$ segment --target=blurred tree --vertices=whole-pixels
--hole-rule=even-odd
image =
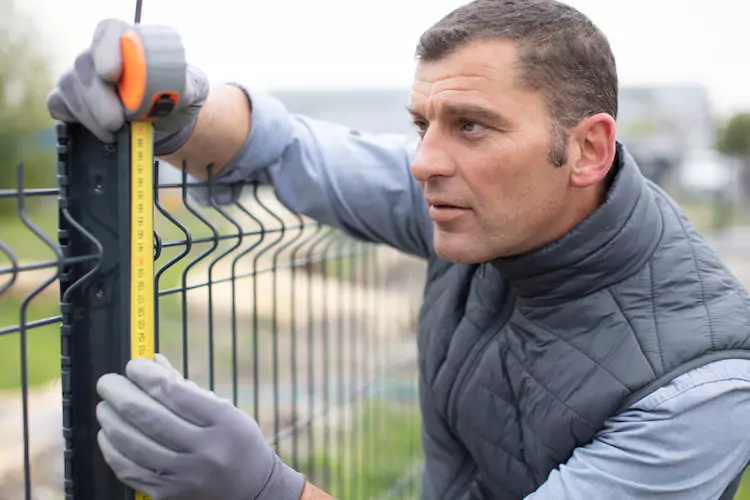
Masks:
[[[49,61],[40,51],[39,35],[35,31],[31,21],[15,8],[14,0],[0,0],[0,79],[0,189],[14,188],[16,184],[16,164],[22,160],[25,166],[25,187],[53,187],[55,179],[55,151],[42,141],[44,133],[50,131],[54,124],[46,109],[46,97],[52,86]],[[9,212],[13,208],[4,202],[0,207],[0,214]]]
[[[731,117],[722,129],[719,135],[718,142],[718,148],[722,153],[744,157],[750,156],[750,113],[737,113]]]

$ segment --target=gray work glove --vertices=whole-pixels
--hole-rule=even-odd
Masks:
[[[97,416],[102,428],[98,435],[99,445],[105,460],[122,482],[156,500],[298,500],[303,490],[304,477],[283,463],[266,443],[257,423],[248,415],[227,401],[183,378],[163,356],[157,355],[155,361],[138,358],[130,361],[126,368],[126,377],[116,374],[106,374],[98,381],[97,390],[103,400],[97,407]]]
[[[122,60],[120,44],[121,34],[132,25],[118,20],[108,19],[98,23],[91,46],[77,56],[73,67],[62,74],[47,100],[47,108],[52,118],[66,123],[80,123],[106,144],[115,142],[115,133],[123,127],[125,120],[123,106],[115,90],[115,85],[122,73]],[[207,98],[209,87],[208,79],[202,71],[188,64],[185,90],[176,107],[168,116],[154,122],[154,154],[160,156],[174,152],[189,138],[201,109]]]

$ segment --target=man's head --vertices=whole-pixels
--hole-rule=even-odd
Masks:
[[[584,14],[555,0],[477,0],[451,13],[423,34],[416,52],[419,60],[411,95],[411,110],[422,139],[411,169],[423,189],[435,226],[434,247],[443,259],[459,262],[484,262],[533,250],[563,235],[597,207],[604,192],[604,182],[615,155],[615,124],[618,88],[615,63],[607,40]]]

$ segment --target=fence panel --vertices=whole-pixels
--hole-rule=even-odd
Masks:
[[[256,418],[271,445],[283,459],[336,498],[416,498],[421,462],[417,394],[415,325],[424,277],[424,264],[388,248],[357,241],[284,208],[269,187],[247,182],[238,201],[227,205],[200,206],[191,196],[191,189],[214,189],[211,181],[199,183],[189,178],[185,164],[178,169],[156,163],[154,238],[157,349],[190,379],[226,398]],[[0,203],[15,204],[18,216],[0,230],[0,498],[95,500],[133,498],[103,463],[96,441],[96,378],[107,371],[122,371],[131,351],[127,313],[129,259],[127,202],[128,164],[126,133],[113,147],[101,144],[79,126],[58,127],[58,189],[30,190],[24,187],[22,166],[18,167],[18,185],[0,191]]]

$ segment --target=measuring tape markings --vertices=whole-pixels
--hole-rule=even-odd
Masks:
[[[131,359],[140,358],[153,359],[155,354],[155,300],[153,235],[154,231],[153,128],[151,120],[169,115],[179,100],[185,84],[185,55],[179,35],[174,30],[164,27],[145,27],[140,24],[142,1],[137,0],[135,26],[124,33],[120,40],[123,59],[123,71],[118,87],[131,130],[130,159],[130,347]],[[133,500],[153,500],[148,495],[135,490]]]
[[[155,293],[153,283],[154,270],[153,253],[153,200],[152,125],[148,122],[131,122],[131,263],[130,282],[131,296],[130,313],[131,335],[131,358],[143,358],[154,359],[154,307]],[[148,495],[135,491],[135,500],[152,500]]]
[[[154,299],[153,278],[154,274],[153,251],[152,136],[152,125],[147,122],[132,122],[131,127],[131,297],[131,357],[154,358]]]

